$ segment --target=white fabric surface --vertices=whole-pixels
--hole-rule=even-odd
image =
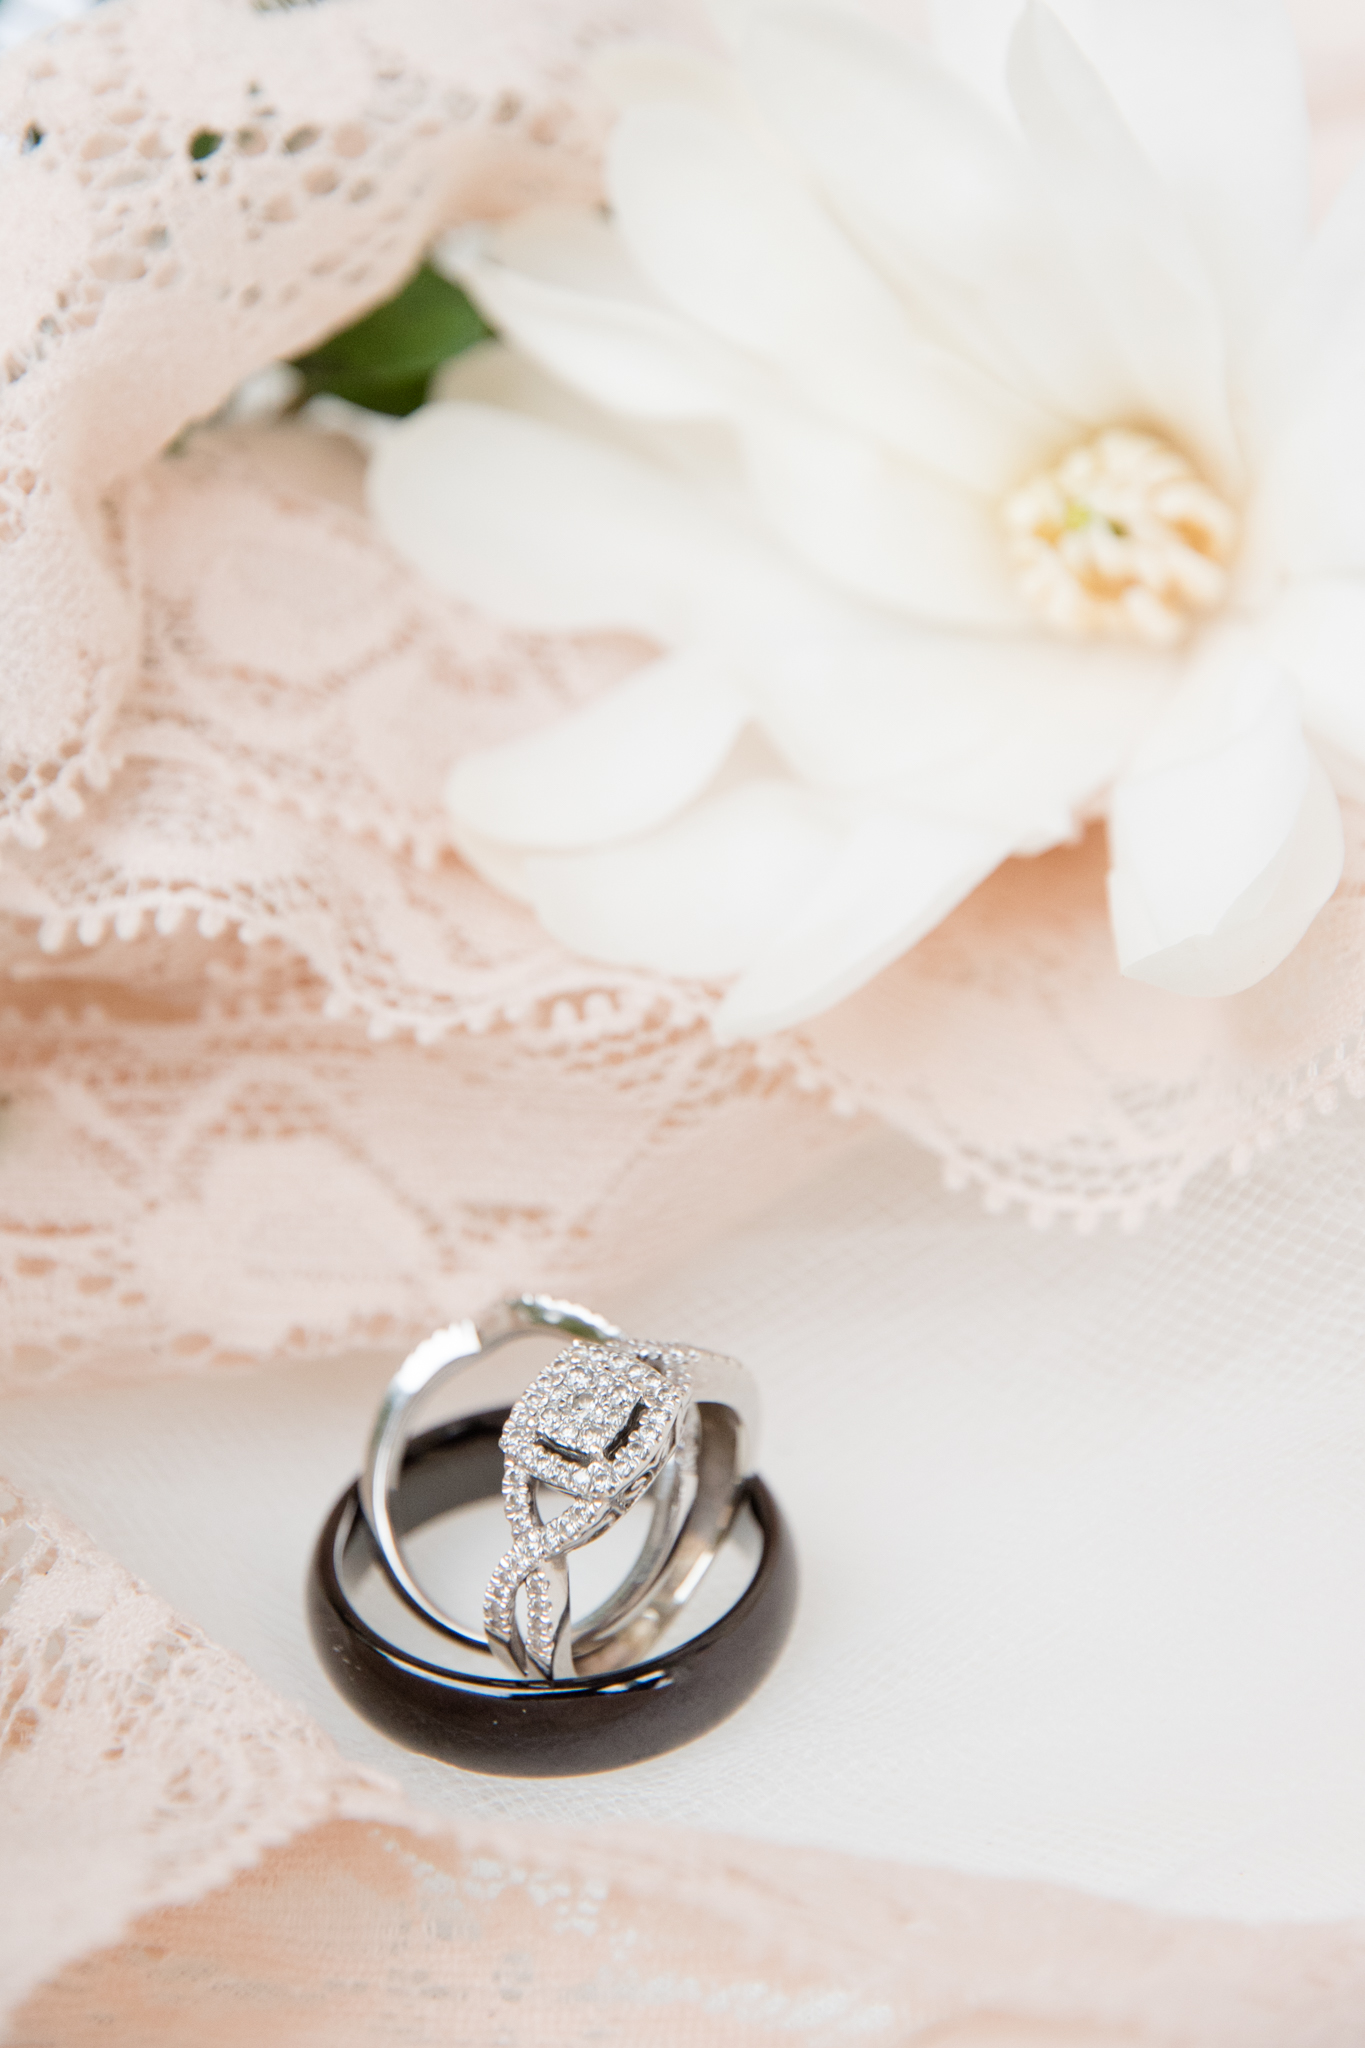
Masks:
[[[733,1348],[762,1376],[768,1412],[762,1464],[793,1516],[805,1585],[795,1640],[761,1695],[725,1728],[683,1753],[596,1780],[514,1783],[461,1775],[397,1751],[350,1714],[316,1666],[303,1626],[300,1587],[316,1525],[355,1465],[373,1401],[393,1361],[373,1355],[296,1369],[14,1398],[0,1407],[0,1462],[21,1486],[52,1501],[281,1692],[306,1704],[356,1760],[392,1771],[430,1807],[551,1823],[647,1818],[983,1872],[1057,1879],[1158,1907],[1260,1918],[1365,1913],[1365,1635],[1358,1622],[1365,1563],[1365,1386],[1358,1369],[1365,1294],[1365,1107],[1351,1102],[1235,1182],[1218,1173],[1137,1236],[1042,1234],[941,1191],[931,1161],[899,1141],[880,1137],[822,1182],[680,1270],[603,1307],[638,1329]]]

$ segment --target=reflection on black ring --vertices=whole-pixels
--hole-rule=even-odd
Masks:
[[[761,1554],[751,1581],[730,1609],[708,1628],[679,1646],[624,1669],[549,1683],[455,1670],[426,1661],[380,1636],[357,1612],[346,1584],[368,1567],[383,1569],[353,1486],[338,1500],[319,1537],[308,1585],[309,1623],[317,1651],[333,1682],[353,1706],[382,1731],[405,1746],[468,1769],[500,1775],[559,1776],[610,1770],[672,1750],[726,1719],[757,1687],[781,1652],[795,1609],[797,1574],[793,1547],[778,1505],[760,1478],[744,1480],[739,1503],[750,1510],[761,1536]],[[394,1503],[396,1527],[404,1534],[450,1509],[498,1494],[503,1474],[498,1438],[508,1411],[503,1409],[439,1426],[411,1440]]]

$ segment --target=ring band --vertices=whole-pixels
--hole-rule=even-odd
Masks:
[[[373,1533],[360,1510],[358,1482],[338,1499],[319,1537],[309,1581],[309,1619],[315,1645],[335,1685],[366,1718],[403,1745],[467,1769],[502,1775],[570,1775],[612,1769],[659,1755],[699,1736],[728,1716],[753,1692],[779,1655],[794,1613],[797,1579],[794,1550],[778,1505],[761,1479],[751,1475],[740,1484],[738,1511],[751,1514],[761,1537],[760,1560],[745,1590],[722,1617],[689,1641],[643,1661],[590,1676],[536,1681],[458,1671],[422,1659],[384,1638],[357,1613],[348,1584],[366,1567],[383,1567]],[[391,1503],[394,1523],[404,1534],[456,1506],[497,1495],[503,1473],[498,1439],[509,1411],[499,1410],[439,1426],[411,1440]]]
[[[467,1647],[487,1647],[519,1677],[561,1680],[619,1666],[625,1658],[642,1656],[694,1591],[727,1534],[756,1427],[758,1402],[752,1379],[736,1360],[689,1348],[638,1344],[590,1309],[544,1296],[522,1295],[498,1303],[483,1316],[439,1331],[418,1345],[399,1368],[382,1399],[358,1493],[381,1561],[400,1596],[429,1624]],[[414,1405],[439,1384],[518,1337],[562,1331],[572,1344],[528,1389],[509,1416],[504,1497],[514,1541],[488,1588],[482,1641],[442,1609],[416,1582],[404,1555],[391,1510]],[[567,1554],[593,1538],[646,1495],[654,1504],[651,1525],[635,1565],[614,1593],[576,1629],[570,1622]],[[539,1484],[569,1495],[569,1505],[548,1524],[541,1521],[536,1496]],[[516,1596],[524,1586],[527,1609],[525,1636],[516,1618]],[[691,1502],[684,1504],[685,1480],[695,1477]]]

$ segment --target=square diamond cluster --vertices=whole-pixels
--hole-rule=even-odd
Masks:
[[[579,1342],[557,1357],[536,1379],[513,1408],[500,1438],[504,1456],[543,1483],[585,1500],[610,1497],[658,1468],[668,1451],[691,1388],[687,1352],[617,1343],[591,1344]]]

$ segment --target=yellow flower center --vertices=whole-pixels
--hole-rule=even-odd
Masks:
[[[1114,427],[1073,448],[1059,463],[1008,495],[1002,508],[1008,552],[1021,591],[1039,617],[1068,638],[1123,637],[1159,646],[1174,646],[1186,636],[1198,615],[1214,610],[1226,596],[1229,564],[1237,536],[1237,516],[1178,451],[1155,435]]]

